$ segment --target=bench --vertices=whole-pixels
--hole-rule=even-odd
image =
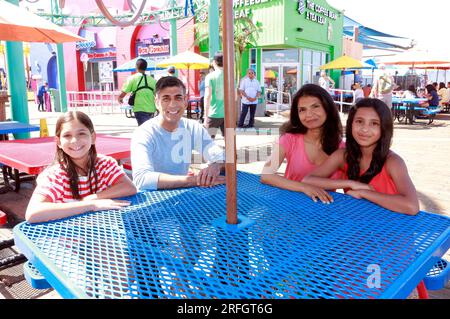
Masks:
[[[25,262],[23,266],[23,270],[25,278],[30,285],[32,287],[36,289],[48,289],[53,287],[47,282],[47,281],[43,275],[28,261],[26,262]]]
[[[424,280],[426,288],[429,290],[439,290],[445,288],[446,284],[450,279],[450,267],[449,263],[445,259],[441,258],[433,267],[427,274]]]
[[[414,106],[413,108],[410,108],[404,105],[396,105],[394,111],[395,113],[394,117],[397,118],[398,122],[402,122],[406,115],[407,110],[408,111],[413,110],[414,114],[416,118],[420,118],[422,117],[428,119],[429,121],[426,125],[431,124],[436,116],[436,114],[441,112],[441,110],[439,106],[435,106],[425,107]]]

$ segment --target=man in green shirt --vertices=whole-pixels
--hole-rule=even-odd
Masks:
[[[139,126],[146,121],[154,116],[156,110],[154,93],[156,82],[154,78],[149,75],[144,75],[147,68],[147,63],[145,59],[138,59],[136,63],[136,69],[137,73],[130,76],[123,85],[121,93],[118,98],[119,103],[122,104],[123,100],[127,93],[133,93],[134,97],[133,111],[136,119]]]
[[[220,128],[222,135],[225,139],[224,118],[224,91],[223,68],[223,55],[221,52],[217,52],[214,56],[213,63],[214,71],[206,76],[205,81],[205,94],[204,98],[205,114],[205,118],[206,120],[205,125],[212,139],[214,139],[218,128]]]

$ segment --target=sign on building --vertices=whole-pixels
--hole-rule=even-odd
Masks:
[[[113,83],[114,79],[113,78],[113,61],[106,61],[102,62],[99,62],[98,65],[99,75],[99,79],[100,83]]]

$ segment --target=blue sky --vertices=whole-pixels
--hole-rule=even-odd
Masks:
[[[450,2],[447,0],[434,0],[429,2],[421,0],[326,0],[333,7],[340,10],[345,9],[345,15],[367,26],[383,32],[415,39],[419,47],[435,54],[450,57],[450,39],[448,35],[448,22],[450,19]]]

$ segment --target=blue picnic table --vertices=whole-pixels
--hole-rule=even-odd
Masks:
[[[238,172],[237,202],[240,224],[226,225],[225,185],[208,188],[190,188],[141,192],[128,198],[133,204],[120,210],[90,212],[56,221],[36,224],[21,223],[13,229],[16,245],[48,283],[66,298],[227,298],[236,299],[283,298],[406,298],[450,247],[450,218],[422,211],[414,217],[390,211],[365,200],[358,200],[344,194],[333,193],[334,204],[315,203],[304,194],[277,188],[260,183],[258,175]]]
[[[26,133],[28,132],[35,131],[39,131],[41,126],[37,125],[33,125],[16,121],[2,121],[4,122],[0,122],[0,140],[4,140],[8,139],[8,134]]]
[[[394,116],[400,123],[405,119],[405,124],[414,124],[414,115],[421,113],[426,116],[427,116],[429,120],[428,124],[432,123],[435,115],[440,112],[439,106],[433,107],[431,106],[427,108],[425,107],[421,107],[420,104],[429,100],[425,98],[405,98],[393,97],[392,101],[393,105]]]

